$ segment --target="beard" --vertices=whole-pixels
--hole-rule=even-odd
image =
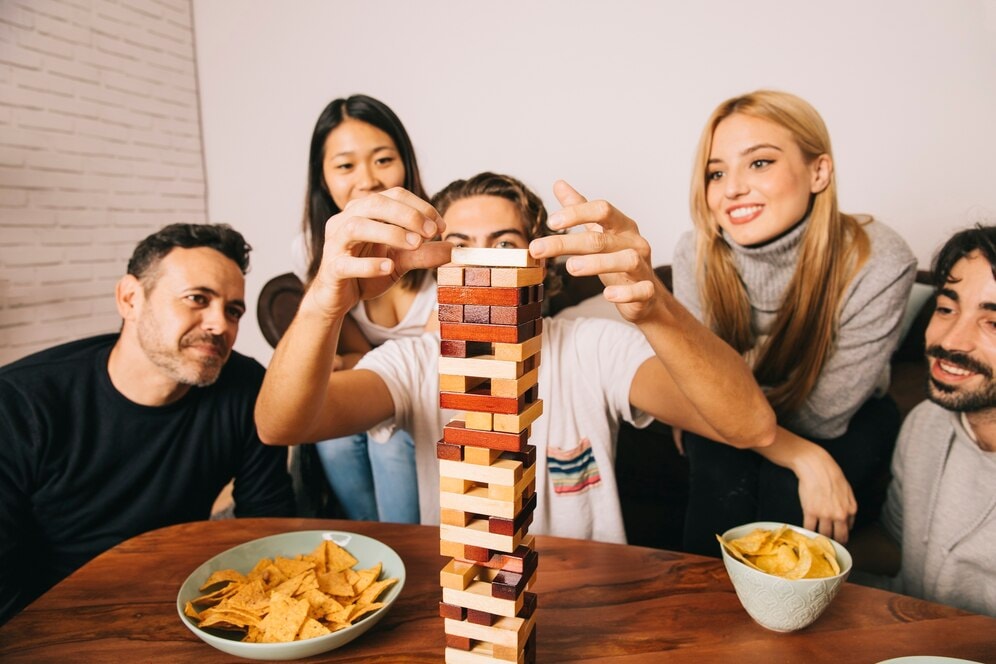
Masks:
[[[926,355],[975,373],[984,379],[982,385],[970,390],[940,382],[928,372],[928,398],[933,402],[951,411],[972,413],[996,407],[996,383],[993,379],[993,369],[966,354],[954,351],[949,351],[935,345],[926,348]]]
[[[167,376],[178,384],[199,387],[207,387],[217,380],[230,352],[223,337],[200,332],[193,332],[183,335],[174,349],[161,335],[162,328],[153,313],[147,310],[138,322],[137,329],[137,336],[139,344],[148,359]],[[203,355],[189,356],[183,351],[195,345],[212,345],[218,351],[217,355]]]

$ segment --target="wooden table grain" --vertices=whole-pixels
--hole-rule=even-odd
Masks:
[[[807,629],[791,634],[774,633],[755,624],[741,607],[720,560],[655,549],[540,536],[535,539],[541,560],[535,589],[539,596],[537,615],[538,662],[849,662],[875,662],[904,655],[939,655],[996,663],[996,619],[848,583],[825,614]],[[241,519],[176,525],[140,535],[100,555],[0,627],[0,662],[121,662],[142,661],[215,662],[246,661],[220,652],[196,638],[181,622],[174,607],[180,585],[193,570],[210,557],[252,539],[289,531],[324,529],[357,532],[383,541],[401,555],[408,571],[405,587],[391,611],[365,636],[341,648],[307,660],[346,662],[442,662],[444,639],[442,619],[438,617],[438,574],[445,561],[438,553],[438,529],[432,527],[345,521],[298,519]]]

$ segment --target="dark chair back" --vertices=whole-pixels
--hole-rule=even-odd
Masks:
[[[296,313],[304,293],[304,286],[297,276],[292,273],[285,273],[270,279],[264,286],[259,297],[257,307],[257,318],[263,336],[271,346],[275,347],[291,322]]]

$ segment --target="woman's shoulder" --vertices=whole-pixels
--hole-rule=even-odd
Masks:
[[[887,224],[879,220],[866,217],[858,217],[858,221],[870,240],[872,256],[876,260],[891,260],[898,264],[907,264],[917,262],[909,245],[901,235]]]

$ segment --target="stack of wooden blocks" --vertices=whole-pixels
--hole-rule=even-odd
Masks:
[[[456,664],[486,662],[535,662],[535,621],[536,595],[528,590],[535,582],[538,556],[528,530],[536,504],[535,447],[528,442],[533,421],[542,414],[542,401],[537,397],[542,325],[543,271],[526,250],[455,248],[451,262],[437,271],[441,344],[440,373],[440,407],[466,411],[464,418],[450,421],[437,445],[440,474],[440,554],[451,558],[439,574],[443,598],[439,606],[446,634],[445,662]]]

